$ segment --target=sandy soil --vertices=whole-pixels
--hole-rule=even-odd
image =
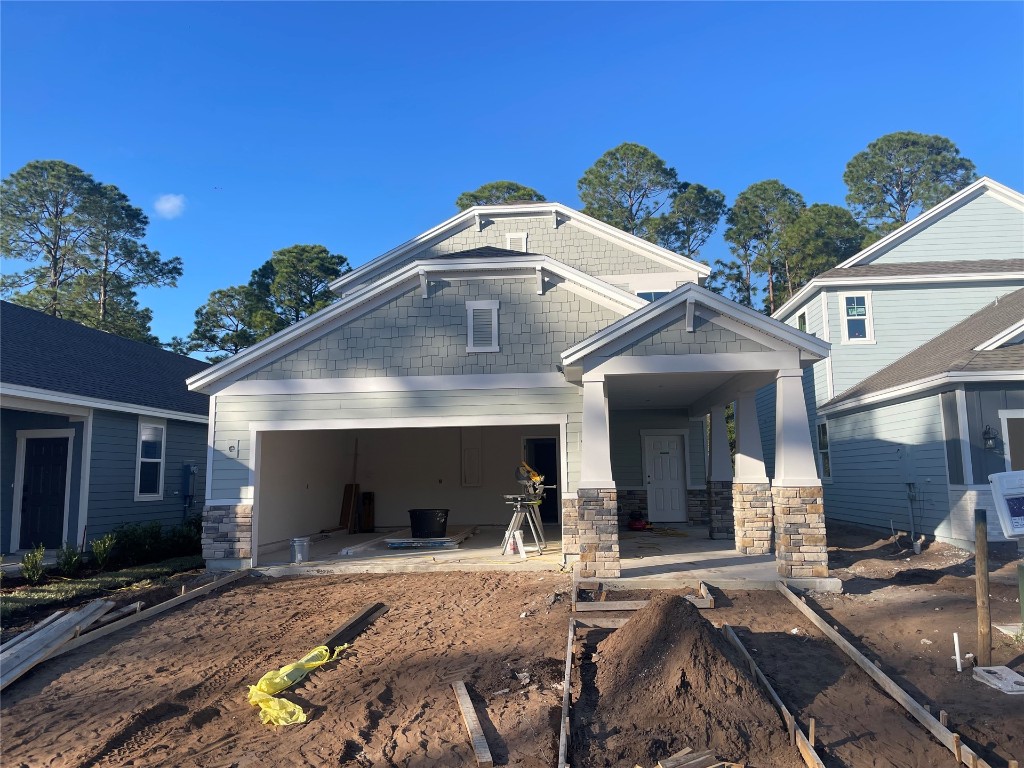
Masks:
[[[470,747],[449,682],[466,680],[498,765],[554,766],[569,602],[569,577],[552,573],[436,573],[275,579],[253,576],[181,608],[46,663],[3,693],[0,723],[4,766],[232,766],[303,765],[395,766],[474,765]],[[954,671],[951,633],[960,632],[963,651],[974,651],[975,626],[973,564],[969,553],[936,545],[917,556],[900,551],[885,539],[830,531],[831,559],[848,592],[839,596],[814,595],[809,600],[920,701],[948,711],[951,725],[996,768],[1024,756],[1024,698],[1002,695]],[[926,766],[951,764],[951,757],[779,595],[769,592],[716,592],[716,610],[701,612],[710,622],[732,624],[801,723],[816,717],[819,750],[828,766]],[[309,723],[283,730],[262,725],[246,698],[246,688],[267,671],[297,659],[365,605],[378,600],[390,606],[390,611],[357,639],[351,656],[316,672],[287,695],[308,709]],[[1020,620],[1013,566],[995,567],[991,584],[993,620],[1001,624]],[[1024,673],[1024,649],[995,633],[994,661]]]
[[[145,624],[51,661],[5,692],[2,704],[4,765],[11,766],[252,766],[283,765],[426,766],[471,764],[473,756],[449,681],[466,680],[498,763],[548,767],[556,763],[561,674],[569,606],[567,577],[554,574],[409,574],[272,580],[253,577]],[[246,698],[246,688],[267,671],[299,658],[363,605],[383,601],[391,610],[355,641],[350,657],[317,671],[287,695],[307,709],[309,723],[280,729],[262,725]],[[529,683],[521,682],[514,673],[528,673]],[[549,606],[552,594],[565,593]]]

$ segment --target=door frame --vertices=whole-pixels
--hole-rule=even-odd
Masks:
[[[70,504],[74,438],[76,429],[63,429],[17,430],[16,435],[17,441],[13,498],[10,552],[21,552],[20,537],[22,517],[22,500],[24,488],[24,474],[27,439],[64,438],[68,440],[67,462],[62,533],[62,543],[67,544],[70,519]]]
[[[641,444],[640,448],[641,458],[641,475],[644,491],[647,492],[648,486],[646,481],[648,460],[647,453],[647,437],[654,437],[678,436],[680,439],[683,469],[681,477],[684,521],[689,521],[688,491],[690,487],[690,459],[689,428],[670,428],[666,429],[640,429]]]
[[[521,459],[526,462],[527,441],[546,440],[555,440],[556,463],[555,494],[556,516],[556,524],[561,528],[563,515],[562,502],[562,492],[565,481],[563,476],[563,450],[560,436],[552,435],[535,435],[529,434],[521,436]]]

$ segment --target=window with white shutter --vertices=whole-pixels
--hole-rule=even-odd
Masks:
[[[499,302],[495,300],[487,300],[485,301],[471,301],[467,302],[468,337],[467,352],[499,352],[498,339],[498,310]]]

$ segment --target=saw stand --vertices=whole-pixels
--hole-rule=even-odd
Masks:
[[[543,553],[546,544],[539,509],[542,499],[532,495],[504,495],[505,503],[513,506],[513,514],[512,519],[503,539],[501,552],[503,556],[510,553],[511,546],[515,539],[515,533],[519,531],[525,520],[528,524],[538,552]],[[525,558],[525,553],[520,554]]]

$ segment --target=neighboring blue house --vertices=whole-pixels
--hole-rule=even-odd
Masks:
[[[1024,469],[1024,293],[1024,196],[985,177],[809,283],[775,313],[773,317],[832,343],[831,355],[805,372],[804,384],[824,491],[826,518],[890,529],[889,525],[973,549],[973,509],[993,507],[986,476],[993,472]],[[769,387],[758,397],[767,466],[774,462],[772,395]],[[990,525],[990,540],[1003,540],[997,525]]]
[[[187,514],[200,512],[204,492],[209,398],[186,390],[185,379],[207,368],[208,364],[5,302],[0,302],[0,552],[14,554],[42,543],[50,551],[68,543],[77,547],[110,531],[122,523],[159,522],[166,525],[180,524]]]

